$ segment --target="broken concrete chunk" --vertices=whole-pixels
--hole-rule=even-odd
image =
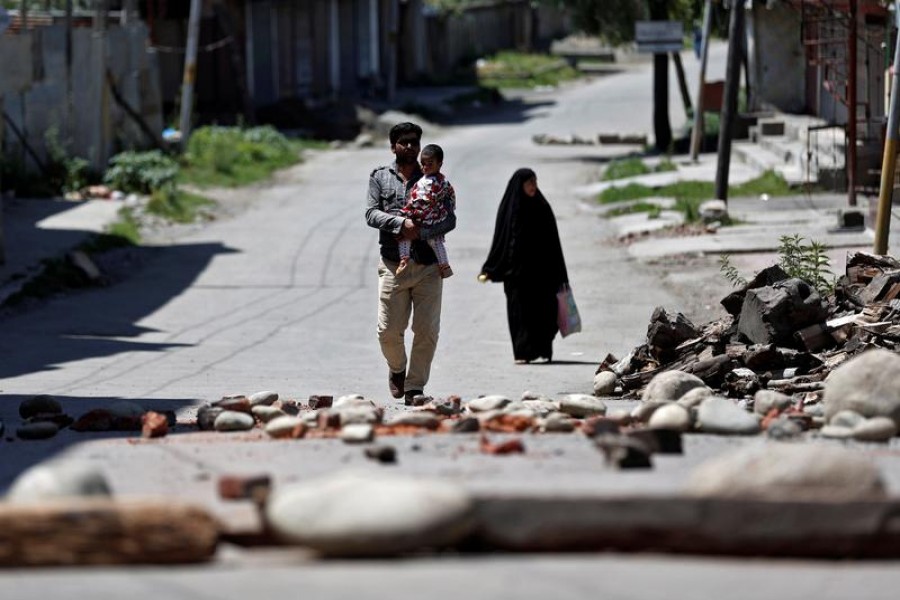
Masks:
[[[754,343],[764,344],[773,343],[777,345],[791,346],[795,332],[809,325],[824,322],[828,315],[826,308],[816,289],[803,280],[792,278],[770,285],[746,291],[738,322],[738,331]]]

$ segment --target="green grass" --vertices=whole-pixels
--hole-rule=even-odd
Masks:
[[[146,208],[148,212],[155,215],[177,223],[188,223],[196,221],[203,213],[203,209],[216,205],[214,201],[202,196],[180,190],[157,190],[151,196]]]
[[[648,166],[639,158],[626,158],[612,161],[607,167],[602,176],[602,180],[607,181],[620,179],[637,176],[654,172],[665,172],[677,170],[676,164],[667,159],[662,160],[652,169]]]
[[[611,209],[604,214],[605,217],[610,218],[625,215],[639,213],[647,213],[647,217],[651,219],[658,218],[662,210],[660,206],[656,204],[648,202],[639,201],[628,205]]]
[[[182,159],[182,167],[177,181],[203,187],[238,187],[267,179],[276,171],[300,162],[302,149],[321,149],[327,147],[327,143],[313,140],[290,140],[270,127],[259,127],[248,129],[212,126],[200,128],[191,136],[187,151]]]
[[[627,186],[606,188],[598,197],[598,201],[603,204],[634,200],[656,196],[673,197],[676,201],[676,209],[684,213],[688,221],[698,221],[697,209],[699,204],[714,197],[714,186],[713,182],[693,181],[681,181],[657,188],[630,182]],[[782,177],[773,171],[767,171],[758,177],[745,183],[729,187],[729,197],[754,196],[764,193],[774,196],[782,196],[791,193],[791,188]]]
[[[539,86],[554,86],[564,81],[575,79],[580,75],[563,60],[552,57],[548,55],[507,51],[498,53],[479,62],[477,70],[478,81],[481,86],[491,88],[531,88]]]

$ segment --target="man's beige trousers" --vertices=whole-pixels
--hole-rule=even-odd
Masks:
[[[396,275],[397,262],[382,259],[378,265],[379,285],[379,306],[377,332],[382,351],[391,373],[407,372],[405,390],[423,390],[429,378],[432,360],[436,349],[439,333],[443,281],[440,276],[437,265],[421,265],[411,260],[402,274]],[[413,341],[407,369],[407,358],[404,335],[412,313],[412,323]]]

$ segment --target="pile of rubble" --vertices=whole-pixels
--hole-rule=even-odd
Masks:
[[[825,379],[835,368],[857,354],[872,348],[899,349],[900,335],[900,262],[891,257],[857,253],[848,257],[846,274],[838,280],[833,293],[824,298],[806,281],[790,277],[778,265],[762,270],[749,282],[723,299],[722,304],[730,316],[698,327],[680,314],[672,314],[658,307],[652,315],[645,343],[635,348],[620,360],[608,355],[598,368],[598,373],[608,371],[616,375],[616,388],[604,390],[636,397],[658,373],[675,370],[696,375],[710,388],[731,398],[751,398],[758,390],[772,390],[788,394],[803,393],[806,405],[819,400]]]

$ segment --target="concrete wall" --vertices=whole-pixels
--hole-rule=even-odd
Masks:
[[[151,130],[158,133],[163,129],[158,68],[155,55],[147,51],[147,32],[143,24],[138,23],[125,27],[113,27],[104,34],[85,28],[74,28],[72,39],[72,69],[67,70],[65,55],[65,26],[52,25],[17,34],[0,36],[0,56],[5,57],[0,66],[0,93],[5,113],[43,162],[48,158],[48,136],[54,137],[69,155],[87,159],[96,170],[104,169],[111,154],[127,149],[148,147],[151,143],[123,108],[116,103],[107,82],[106,71],[110,71],[115,86],[127,104],[141,116]],[[19,158],[30,169],[38,168],[18,137],[7,126],[0,137],[4,155]],[[66,100],[71,88],[71,103]]]
[[[800,16],[798,12],[779,3],[773,4],[771,10],[754,2],[753,10],[747,14],[748,40],[748,57],[750,80],[754,105],[750,108],[756,110],[772,107],[781,111],[791,113],[802,113],[806,111],[806,59],[800,36]]]

